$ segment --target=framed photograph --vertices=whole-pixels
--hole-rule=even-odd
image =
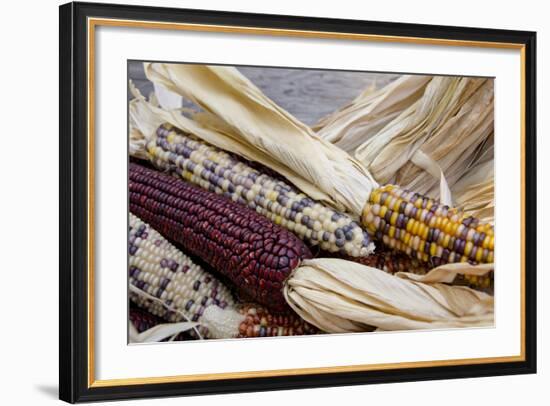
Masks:
[[[68,402],[257,391],[530,373],[536,372],[536,287],[535,32],[531,32],[85,3],[71,3],[60,6],[60,398]]]

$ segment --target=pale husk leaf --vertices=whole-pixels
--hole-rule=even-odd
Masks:
[[[129,322],[129,339],[130,343],[145,343],[158,342],[164,339],[178,335],[178,334],[192,329],[197,327],[199,323],[193,322],[166,323],[157,325],[141,333],[138,332],[131,322]]]
[[[435,283],[439,282],[444,283],[452,283],[458,274],[469,275],[482,276],[494,270],[494,263],[472,265],[468,263],[451,263],[439,266],[422,275],[406,272],[399,272],[395,274],[396,276],[420,282],[429,283]]]
[[[353,155],[356,148],[373,136],[421,96],[424,89],[431,77],[416,75],[404,75],[398,79],[382,88],[377,90],[369,88],[359,96],[350,104],[322,119],[314,128],[318,132],[319,136],[333,143]]]
[[[295,174],[323,192],[325,201],[335,207],[356,214],[360,213],[372,190],[377,184],[365,168],[345,152],[320,138],[306,125],[302,123],[268,98],[254,85],[234,68],[230,67],[182,64],[144,63],[144,67],[148,79],[188,98],[196,104],[225,122],[233,130],[222,133],[218,133],[217,137],[231,138],[234,147],[236,141],[241,147],[246,145],[250,156],[252,151],[258,151],[254,156],[255,160],[278,171],[281,165],[287,168],[286,172]],[[241,148],[229,151],[242,155]],[[279,168],[273,168],[273,159],[279,163]],[[265,155],[272,158],[265,161]]]
[[[387,274],[383,271],[356,263],[337,259],[322,258],[304,261],[302,265],[294,271],[285,286],[285,295],[289,304],[298,314],[312,324],[327,332],[346,332],[363,331],[370,326],[383,330],[396,330],[486,326],[493,324],[493,299],[490,295],[460,286],[450,286],[440,283],[426,283]]]
[[[489,80],[483,83],[462,105],[458,105],[459,109],[445,120],[440,127],[436,128],[427,140],[418,148],[437,162],[446,177],[453,187],[457,179],[465,173],[471,165],[476,163],[479,158],[478,149],[493,134],[493,82]],[[396,176],[397,183],[412,190],[424,193],[437,186],[438,177],[430,178],[429,174],[425,172],[412,161],[402,167]]]
[[[492,159],[486,162],[482,162],[469,169],[455,185],[455,201],[458,207],[468,214],[476,217],[485,222],[494,223],[494,209],[495,205],[494,196],[494,161]]]
[[[423,146],[430,138],[439,126],[443,125],[456,113],[461,101],[471,95],[480,85],[480,79],[433,77],[427,87],[423,97],[412,105],[374,137],[368,140],[357,149],[356,156],[363,163],[368,166],[377,180],[382,183],[388,183],[393,182],[399,169],[408,162],[415,150]],[[430,151],[424,150],[424,152],[431,156]]]

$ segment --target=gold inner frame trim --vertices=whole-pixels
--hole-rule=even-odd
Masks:
[[[517,43],[493,42],[413,37],[316,31],[219,25],[176,23],[102,18],[88,18],[87,40],[88,117],[88,275],[88,388],[136,385],[252,378],[258,378],[382,370],[389,370],[399,368],[416,368],[514,362],[525,361],[525,222],[525,143],[526,130],[525,125],[526,92],[525,85],[525,45]],[[231,33],[238,34],[366,41],[439,46],[454,46],[519,50],[521,69],[520,133],[521,141],[521,220],[520,319],[521,350],[519,355],[511,356],[408,362],[288,369],[197,374],[170,376],[95,380],[94,297],[94,235],[95,139],[95,28],[98,26],[123,27],[204,32]]]

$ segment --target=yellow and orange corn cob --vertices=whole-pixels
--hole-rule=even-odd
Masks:
[[[362,221],[369,231],[378,241],[382,241],[386,246],[405,253],[410,256],[437,266],[445,263],[460,262],[483,263],[494,263],[494,231],[492,225],[480,223],[478,219],[464,215],[457,210],[441,204],[436,200],[405,190],[393,185],[387,185],[374,190],[371,194],[368,203],[365,207],[362,216]]]

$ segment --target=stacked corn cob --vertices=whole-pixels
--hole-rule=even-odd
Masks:
[[[355,257],[368,255],[374,248],[367,233],[350,216],[336,211],[312,200],[281,180],[260,172],[244,162],[237,159],[225,152],[196,139],[165,123],[158,128],[155,136],[147,143],[147,149],[150,159],[156,167],[179,175],[184,179],[205,189],[227,197],[254,210],[267,217],[275,223],[291,231],[312,245],[318,245],[324,250],[331,252],[339,252]]]
[[[214,268],[230,278],[241,292],[273,310],[280,311],[287,309],[286,301],[282,293],[284,282],[303,259],[311,257],[310,250],[291,234],[281,229],[263,217],[246,208],[214,194],[197,188],[170,176],[133,164],[130,168],[130,206],[132,211],[142,217],[165,235],[181,244],[189,252],[202,258]],[[426,263],[427,256],[416,258],[410,250],[407,255],[397,253],[377,255],[357,260],[363,264],[385,270],[423,273],[435,265]],[[456,281],[477,288],[485,289],[492,286],[492,274],[485,277],[459,277]],[[403,207],[403,201],[392,202],[391,206]],[[396,232],[394,226],[388,225],[390,236]],[[391,213],[389,222],[397,215]],[[240,241],[245,234],[249,240]],[[384,262],[380,263],[380,256],[385,256]],[[434,215],[425,219],[432,222]],[[229,223],[222,226],[223,218]],[[389,236],[384,236],[389,246]],[[385,218],[377,220],[385,223]],[[442,214],[436,210],[435,215]],[[421,199],[418,204],[426,201]]]
[[[348,261],[326,258],[308,261],[308,250],[302,241],[250,209],[210,192],[197,188],[171,176],[133,164],[130,167],[130,210],[142,217],[162,233],[180,244],[191,253],[200,257],[231,280],[237,288],[276,312],[287,311],[289,305],[306,321],[327,332],[364,331],[365,324],[386,329],[446,327],[486,324],[491,322],[492,302],[490,297],[475,292],[437,284],[426,285],[410,280],[401,280],[373,268]],[[244,315],[216,306],[207,306],[200,319],[216,337],[232,337],[242,324]],[[376,303],[414,303],[406,319],[394,315],[391,305],[371,308],[370,296],[376,297]],[[418,302],[435,310],[423,323],[413,320]],[[350,302],[346,298],[353,299],[359,292],[367,297],[353,305],[357,307],[352,314],[345,311]],[[410,302],[401,296],[404,289],[415,293]],[[325,300],[335,301],[336,308],[328,308],[323,304]],[[338,324],[331,323],[333,317],[326,314],[327,310],[338,316]],[[360,289],[354,286],[357,281],[366,281]],[[359,324],[347,322],[348,318],[355,319]],[[320,297],[326,298],[319,302]]]
[[[257,211],[279,225],[288,229],[309,243],[329,252],[337,252],[352,257],[364,257],[371,253],[373,248],[367,233],[346,214],[340,213],[313,201],[275,177],[263,174],[249,165],[216,148],[185,134],[166,123],[158,128],[155,137],[148,142],[147,149],[152,161],[156,167],[178,174],[184,179],[205,189],[230,198]],[[469,217],[464,218],[455,210],[439,204],[436,200],[402,190],[392,185],[387,185],[373,190],[363,212],[362,223],[373,237],[387,246],[435,266],[448,262],[470,261],[474,262],[492,262],[494,242],[492,226],[478,223],[476,219]],[[468,233],[472,227],[477,234]],[[477,243],[482,248],[475,248]]]
[[[191,336],[209,338],[252,337],[265,336],[314,334],[317,330],[291,313],[274,315],[262,307],[250,304],[241,306],[235,303],[229,290],[214,277],[194,263],[147,224],[130,213],[129,236],[129,269],[131,290],[130,297],[131,301],[151,314],[149,317],[133,317],[141,323],[136,327],[140,333],[148,326],[153,327],[150,322],[156,316],[170,322],[178,322],[184,320],[191,320],[201,324],[195,331],[190,331]]]
[[[345,208],[354,219],[361,217],[363,226],[375,234],[384,223],[379,221],[374,224],[378,215],[368,216],[374,195],[383,193],[369,171],[339,148],[320,139],[312,131],[274,103],[235,69],[223,67],[145,63],[144,67],[148,78],[175,92],[190,98],[208,112],[210,118],[193,120],[182,119],[177,115],[152,106],[137,91],[135,103],[131,106],[133,123],[142,130],[143,140],[133,144],[140,155],[154,160],[158,149],[163,156],[162,161],[168,161],[168,143],[158,142],[160,122],[169,122],[194,134],[202,139],[275,168],[281,173],[286,172],[304,190],[325,193],[324,199],[336,207]],[[404,252],[410,252],[424,260],[430,257],[436,258],[433,262],[455,262],[466,261],[492,263],[493,257],[490,240],[479,252],[471,248],[466,237],[458,236],[461,241],[446,246],[439,244],[433,248],[423,236],[406,231],[409,235],[402,233],[406,244],[398,244],[393,237],[386,238],[386,244]],[[420,116],[414,118],[425,128],[424,114],[438,115],[444,107],[444,117],[436,118],[435,124],[456,112],[451,105],[456,102],[463,102],[468,98],[456,97],[460,94],[469,95],[482,85],[483,80],[433,78],[427,94],[432,96],[418,106],[431,106],[420,111]],[[423,233],[433,227],[420,215],[413,220],[419,224],[417,232]],[[479,233],[492,234],[492,226],[480,226]],[[206,75],[210,80],[208,88],[197,85]],[[389,159],[384,161],[392,167],[400,163],[391,161],[391,155],[386,152]],[[433,103],[441,97],[446,103]],[[268,132],[271,125],[278,131]],[[458,214],[454,220],[463,223]],[[312,160],[312,154],[320,155]],[[417,136],[424,137],[422,130]],[[149,150],[144,152],[144,143]],[[170,132],[166,137],[173,137]],[[227,106],[229,100],[232,107]],[[326,251],[335,252],[322,247]]]
[[[393,186],[379,187],[366,170],[338,150],[329,148],[306,131],[294,131],[301,126],[287,126],[285,142],[280,146],[272,135],[266,134],[265,120],[260,119],[241,126],[229,114],[219,116],[231,123],[230,136],[238,138],[238,143],[224,143],[217,140],[230,135],[216,133],[216,128],[187,123],[168,113],[153,126],[141,128],[144,135],[139,156],[151,160],[156,167],[177,175],[208,190],[228,197],[242,205],[246,205],[299,235],[303,239],[328,251],[360,257],[365,253],[365,243],[358,247],[346,246],[346,241],[352,243],[356,240],[344,230],[324,241],[325,234],[312,234],[316,227],[309,214],[296,207],[302,216],[298,222],[291,216],[293,203],[277,201],[288,189],[270,185],[263,191],[264,182],[256,182],[262,175],[246,165],[241,166],[228,155],[227,161],[208,154],[221,152],[169,126],[159,126],[160,122],[169,121],[214,144],[272,167],[264,154],[273,154],[287,176],[292,171],[313,184],[294,183],[307,193],[318,190],[326,194],[321,198],[337,207],[345,207],[352,213],[350,218],[356,220],[361,216],[362,223],[370,234],[386,245],[407,254],[409,258],[434,264],[459,261],[476,262],[492,262],[494,241],[482,234],[493,234],[492,227],[479,225],[476,220],[464,217],[432,200],[402,192],[395,196],[382,198],[382,194],[392,192]],[[395,303],[396,293],[390,287],[395,285],[397,293],[408,288],[428,309],[439,309],[426,314],[426,324],[417,323],[417,302],[399,298],[401,305],[397,311],[410,310],[411,325],[471,325],[473,319],[463,319],[455,314],[477,315],[482,323],[492,318],[492,302],[481,294],[471,294],[468,290],[403,281],[368,267],[347,266],[346,261],[305,260],[300,268],[290,267],[281,275],[287,301],[298,313],[312,321],[324,311],[342,318],[341,331],[349,331],[349,320],[356,316],[362,327],[373,320],[381,322],[382,328],[394,329],[404,325],[400,316],[392,324],[371,316],[373,311],[388,316],[387,308],[372,309],[366,301],[359,304],[354,315],[346,311],[349,301],[344,300],[340,309],[328,308],[317,300],[323,295],[334,304],[342,297],[351,298],[360,291],[376,298],[376,302]],[[247,268],[250,257],[255,259],[250,246],[244,246],[234,257],[247,259],[245,267],[228,268],[235,246],[228,247],[213,241],[242,226],[232,218],[225,229],[218,219],[229,214],[227,210],[218,212],[225,203],[211,203],[211,197],[207,196],[186,202],[182,195],[187,192],[194,196],[195,192],[178,188],[164,180],[156,179],[154,184],[139,181],[131,196],[131,207],[169,237],[217,267],[241,288],[243,284],[265,284],[258,287],[244,286],[258,295],[275,274],[270,262],[266,271],[263,266],[271,251],[252,268]],[[347,168],[351,170],[337,170],[323,178],[325,165],[306,166],[300,163],[311,157],[312,151],[318,151],[331,168]],[[202,206],[219,214],[212,223],[201,219]],[[203,245],[185,241],[194,230],[199,235],[206,234]],[[454,309],[445,308],[445,301],[432,301],[437,296],[453,298]],[[266,304],[279,306],[283,303],[276,289],[271,288],[276,299]],[[292,147],[303,142],[312,146],[292,154]],[[352,284],[335,294],[334,286],[352,280]],[[186,216],[197,224],[186,223],[182,231],[177,228]],[[207,91],[209,105],[228,98],[212,97]],[[310,234],[299,225],[312,226]],[[245,147],[242,151],[235,145],[242,142]],[[250,154],[257,148],[260,154]],[[352,187],[360,183],[364,188]],[[183,199],[185,207],[178,207]],[[367,272],[365,278],[358,272]],[[371,284],[372,280],[385,282]],[[315,325],[330,326],[324,322]]]

